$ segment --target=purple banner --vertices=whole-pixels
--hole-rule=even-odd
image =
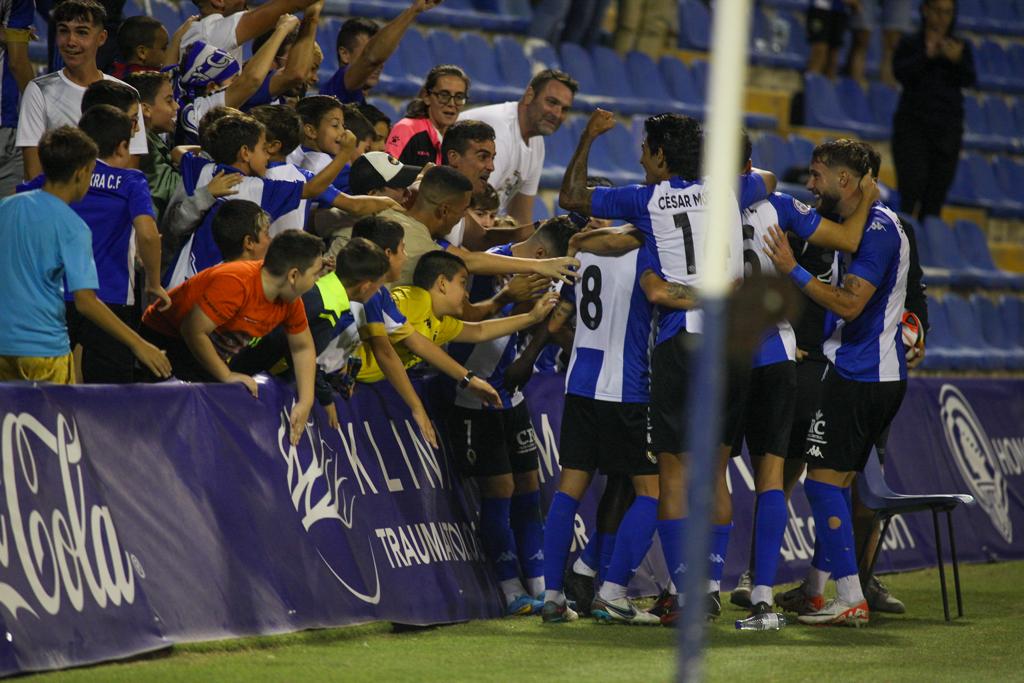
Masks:
[[[477,538],[473,487],[461,484],[447,451],[434,452],[421,440],[403,404],[388,385],[361,386],[352,401],[338,403],[343,429],[330,431],[319,408],[298,448],[287,444],[287,413],[294,395],[282,384],[265,380],[255,401],[240,386],[167,384],[156,386],[100,387],[0,386],[0,675],[65,667],[124,657],[180,642],[384,620],[421,625],[500,616],[503,603]],[[892,431],[886,477],[900,492],[970,492],[980,505],[955,512],[960,556],[972,562],[1024,556],[1024,475],[1024,381],[914,379]],[[548,501],[558,478],[558,435],[562,406],[561,377],[539,376],[527,391],[541,454],[541,473]],[[882,570],[912,569],[933,564],[933,536],[928,516],[912,515],[893,522],[879,565]],[[746,459],[736,459],[730,467],[736,522],[728,557],[726,587],[747,565],[754,481]],[[805,569],[813,548],[813,523],[800,488],[793,499],[779,581],[795,578]],[[651,593],[664,580],[657,544],[638,576],[638,592]],[[599,481],[581,507],[573,546],[584,545],[592,530]],[[440,415],[443,391],[424,391],[431,414]]]

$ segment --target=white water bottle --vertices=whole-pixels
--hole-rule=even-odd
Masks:
[[[779,630],[785,627],[787,623],[785,616],[774,612],[752,616],[735,622],[735,628],[738,630],[763,631]]]

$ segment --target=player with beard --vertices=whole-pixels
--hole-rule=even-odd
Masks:
[[[804,489],[811,505],[821,551],[800,591],[801,604],[795,606],[802,623],[859,626],[868,623],[869,611],[859,579],[848,495],[851,482],[866,462],[871,450],[893,419],[905,394],[907,366],[901,339],[900,322],[905,303],[909,265],[909,242],[895,213],[877,201],[872,205],[860,243],[852,254],[839,254],[833,267],[832,285],[825,285],[797,264],[788,242],[779,228],[771,228],[764,249],[778,271],[787,275],[813,300],[826,309],[824,353],[829,360],[822,382],[820,403],[807,434],[804,453],[809,465]],[[808,186],[819,198],[819,212],[849,217],[861,199],[860,179],[871,170],[872,154],[869,146],[848,139],[820,144],[813,152]],[[838,597],[826,603],[822,594],[829,575],[836,581]]]
[[[565,72],[549,69],[535,75],[518,102],[508,102],[473,109],[459,118],[477,120],[489,124],[495,131],[495,167],[488,181],[498,191],[500,199],[499,213],[511,215],[521,227],[532,223],[533,209],[544,161],[545,150],[543,137],[553,134],[562,125],[572,105],[579,84]]]
[[[489,124],[471,119],[464,119],[455,123],[445,134],[442,144],[442,157],[445,164],[460,172],[472,182],[474,195],[480,193],[488,184],[488,180],[495,168],[495,131]],[[483,244],[484,228],[475,219],[463,217],[444,238],[455,246],[466,246],[467,240],[473,249]]]

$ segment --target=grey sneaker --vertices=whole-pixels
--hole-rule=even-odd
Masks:
[[[752,581],[752,573],[748,570],[743,573],[740,577],[736,587],[732,592],[730,596],[730,601],[732,604],[745,609],[749,609],[752,607],[751,596],[753,586]]]
[[[873,611],[896,614],[903,614],[906,610],[904,603],[892,595],[882,582],[875,576],[872,575],[864,587],[864,594],[870,608]]]
[[[570,607],[566,604],[561,604],[551,601],[546,601],[543,606],[541,612],[542,619],[544,623],[559,623],[570,622],[578,620],[578,614]]]

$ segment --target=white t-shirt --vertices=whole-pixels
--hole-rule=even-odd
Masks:
[[[465,236],[465,219],[460,219],[459,222],[454,225],[452,229],[444,238],[447,241],[453,246],[462,247]]]
[[[181,56],[189,45],[198,40],[230,53],[241,66],[243,59],[243,49],[238,43],[236,32],[237,27],[245,12],[237,12],[229,16],[225,16],[221,14],[211,14],[193,23],[186,32],[182,39],[180,46]]]
[[[86,88],[70,81],[62,69],[33,79],[27,86],[22,96],[16,140],[17,147],[37,147],[40,139],[45,132],[64,125],[77,126],[82,113],[81,106]],[[148,148],[142,110],[140,105],[138,113],[138,130],[130,141],[129,149],[132,155],[143,155],[148,153]],[[114,77],[104,73],[102,78],[131,87]]]
[[[496,155],[494,161],[495,168],[489,179],[489,184],[496,189],[500,199],[499,213],[506,214],[509,201],[517,194],[532,196],[537,195],[545,153],[543,136],[535,136],[529,139],[528,144],[524,143],[518,125],[518,102],[507,102],[464,111],[460,116],[460,120],[470,119],[482,121],[492,126],[495,131]]]

